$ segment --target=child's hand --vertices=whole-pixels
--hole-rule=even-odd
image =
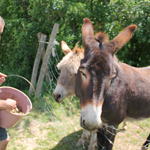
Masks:
[[[7,109],[5,110],[11,111],[17,107],[17,102],[15,100],[11,99],[6,99],[7,107]]]
[[[7,75],[0,73],[0,85],[5,81],[5,77],[7,77]]]

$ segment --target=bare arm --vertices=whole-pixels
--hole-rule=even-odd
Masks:
[[[16,109],[16,101],[11,99],[7,99],[5,100],[0,100],[0,110],[5,110],[12,111],[15,107]],[[5,77],[6,77],[8,76],[2,73],[0,73],[0,85],[5,81]]]

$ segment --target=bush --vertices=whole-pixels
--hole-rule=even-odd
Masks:
[[[88,1],[89,0],[79,2],[75,0],[62,1],[54,0],[33,1],[33,0],[20,1],[16,1],[10,0],[9,1],[3,0],[0,4],[1,13],[0,14],[4,19],[6,24],[0,43],[0,49],[1,53],[0,58],[0,71],[6,74],[15,74],[23,76],[29,80],[31,79],[32,69],[38,46],[37,32],[41,32],[46,35],[49,39],[54,23],[59,23],[59,29],[56,38],[59,43],[63,39],[72,49],[78,40],[80,45],[82,45],[81,29],[83,22],[83,18],[87,17],[91,20],[94,26],[95,32],[101,30],[107,32],[112,40],[122,29],[131,24],[136,24],[138,27],[131,40],[119,51],[117,55],[120,61],[122,61],[134,66],[146,66],[150,64],[150,53],[149,49],[150,45],[150,2],[146,1],[136,0],[129,0],[125,1],[121,0],[113,0],[108,3],[109,1],[96,0]],[[20,79],[12,80],[14,79],[9,79],[7,84],[24,89],[29,85],[20,81]],[[63,55],[60,44],[57,48],[57,51],[59,51],[60,59],[64,56]]]

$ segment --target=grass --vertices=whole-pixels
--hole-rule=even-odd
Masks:
[[[8,129],[8,132],[10,137],[10,141],[8,146],[8,150],[37,150],[62,149],[62,145],[64,150],[68,145],[66,144],[71,142],[74,146],[81,134],[81,128],[79,125],[79,115],[80,113],[79,104],[74,101],[73,99],[71,103],[70,104],[70,99],[66,100],[63,104],[58,104],[52,100],[48,100],[42,99],[44,100],[36,101],[33,105],[33,109],[30,114],[26,116],[14,127],[10,129]]]
[[[82,129],[79,124],[80,111],[79,100],[73,99],[67,99],[62,103],[58,104],[49,97],[45,97],[42,99],[36,101],[33,105],[33,109],[30,114],[26,116],[14,127],[8,130],[10,137],[10,141],[7,150],[80,150],[87,149],[89,144],[89,140],[83,145],[79,147],[75,146],[82,133]],[[149,133],[150,123],[150,119],[139,122],[129,123],[126,132],[119,132],[115,140],[114,146],[114,150],[133,150],[140,149],[141,145],[145,140]],[[118,127],[121,128],[122,124]]]

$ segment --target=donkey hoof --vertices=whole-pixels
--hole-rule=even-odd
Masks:
[[[94,147],[88,146],[88,150],[94,150]]]
[[[84,144],[84,141],[81,139],[80,138],[76,144],[76,147],[78,147]]]

